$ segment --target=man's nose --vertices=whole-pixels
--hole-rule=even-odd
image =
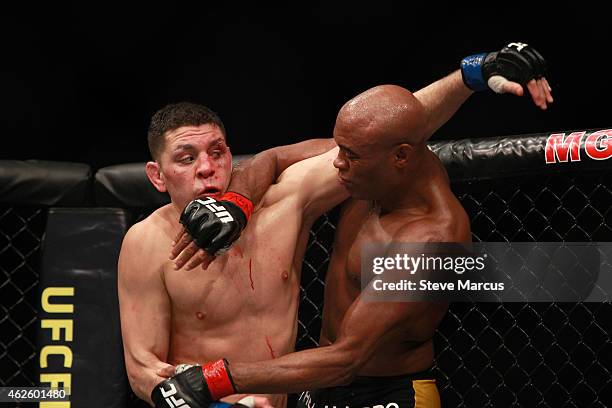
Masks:
[[[214,175],[215,171],[214,166],[211,159],[206,156],[199,158],[197,164],[196,173],[199,177],[208,178]]]
[[[346,160],[344,158],[340,157],[340,155],[339,153],[335,159],[334,159],[333,163],[334,167],[335,167],[340,170],[346,170],[348,169],[348,165]]]

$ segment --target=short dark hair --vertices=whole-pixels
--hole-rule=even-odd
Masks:
[[[205,106],[189,102],[178,102],[180,103],[169,104],[160,109],[152,116],[148,132],[148,144],[151,155],[155,161],[158,159],[164,146],[166,132],[174,130],[184,126],[197,126],[207,124],[214,124],[220,129],[225,137],[225,128],[219,116],[212,110]]]

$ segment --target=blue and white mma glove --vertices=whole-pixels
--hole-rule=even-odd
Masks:
[[[545,75],[546,69],[546,62],[540,53],[532,47],[524,43],[512,42],[497,52],[484,53],[468,56],[461,61],[461,69],[463,80],[467,87],[475,91],[480,91],[491,89],[497,93],[503,93],[503,85],[506,80],[516,82],[524,86],[532,79],[538,79]]]

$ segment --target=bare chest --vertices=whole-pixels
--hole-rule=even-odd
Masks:
[[[344,275],[347,283],[356,287],[360,287],[361,279],[361,265],[362,253],[364,246],[374,243],[389,243],[394,232],[394,223],[390,223],[386,220],[370,210],[367,203],[359,202],[343,214],[339,222],[335,246],[337,251],[338,259],[342,259],[345,261],[336,263],[337,269],[334,273]]]
[[[290,289],[293,282],[290,263],[268,253],[251,253],[237,245],[227,253],[219,257],[205,270],[199,268],[189,271],[183,269],[175,271],[172,263],[168,263],[164,268],[165,283],[175,314],[184,316],[193,315],[200,320],[223,319],[245,313],[256,313],[273,305],[275,297],[265,295],[275,293],[281,294]]]
[[[189,271],[184,269],[175,270],[172,261],[165,262],[163,268],[163,278],[172,306],[174,321],[180,324],[183,319],[190,322],[203,322],[209,327],[230,320],[234,320],[237,316],[260,315],[286,310],[296,295],[299,288],[299,277],[293,264],[297,232],[291,231],[291,236],[283,237],[284,229],[275,229],[273,219],[259,215],[249,226],[228,252],[217,257],[205,271],[200,267]],[[292,228],[298,228],[297,224]]]

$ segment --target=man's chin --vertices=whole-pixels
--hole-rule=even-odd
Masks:
[[[351,198],[359,200],[369,200],[370,198],[369,194],[367,194],[367,192],[362,191],[364,190],[354,188],[354,186],[345,186],[347,191],[349,192]]]

